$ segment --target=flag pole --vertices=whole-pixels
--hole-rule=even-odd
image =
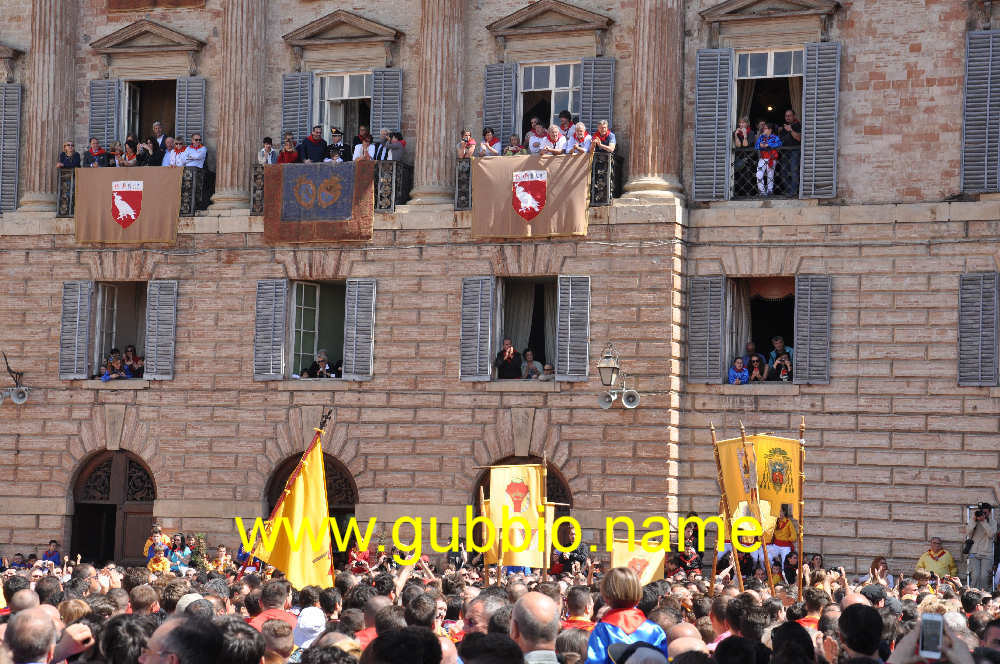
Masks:
[[[799,544],[798,567],[798,598],[801,602],[803,595],[803,567],[805,555],[804,548],[804,479],[805,433],[805,419],[803,414],[801,421],[799,431],[800,436],[799,455],[799,524]]]
[[[747,438],[744,424],[740,420],[740,428],[746,461],[749,467],[752,452],[754,461],[751,469],[754,474],[753,483],[750,493],[750,501],[751,510],[761,528],[761,534],[757,539],[761,546],[768,583],[772,596],[774,595],[774,584],[770,559],[765,539],[758,487],[756,460],[756,452],[751,441]]]
[[[731,543],[730,553],[740,592],[744,591],[743,579],[735,546],[735,542],[733,542],[730,510],[722,470],[717,438],[714,423],[710,423],[710,427],[714,453],[718,474],[718,481],[721,492],[721,503],[723,507],[725,525],[726,531],[729,535]],[[718,548],[716,544],[715,556],[718,556]]]
[[[290,488],[296,480],[302,469],[303,461],[318,443],[325,432],[325,428],[332,414],[332,409],[328,409],[322,417],[318,428],[314,428],[315,434],[312,440],[300,457],[298,463],[286,482],[285,486],[265,523],[265,527],[269,534],[273,524],[273,519],[283,504],[285,498],[290,492]],[[237,575],[236,580],[239,581],[252,561],[262,538],[257,538],[254,542],[249,556]],[[331,571],[332,567],[332,539],[331,541]]]
[[[543,451],[541,480],[542,506],[542,517],[544,525],[543,550],[542,561],[543,565],[542,578],[543,582],[547,582],[550,567],[551,543],[551,534],[548,527],[547,518],[547,451]]]
[[[718,551],[713,551],[711,578],[709,589],[709,596],[710,598],[714,597],[715,585],[717,575]],[[722,499],[720,497],[719,508],[719,512],[724,514],[724,508]]]

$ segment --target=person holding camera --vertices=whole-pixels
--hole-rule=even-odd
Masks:
[[[476,143],[472,136],[471,130],[465,129],[462,133],[461,139],[457,146],[457,155],[459,159],[471,158],[475,156]]]
[[[963,550],[968,556],[969,573],[971,586],[976,588],[992,590],[993,541],[996,533],[996,526],[992,517],[992,506],[984,501],[974,513],[973,519],[966,529],[966,542]]]

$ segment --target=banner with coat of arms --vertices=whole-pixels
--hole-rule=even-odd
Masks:
[[[182,169],[165,167],[122,167],[118,168],[82,168],[76,170],[75,215],[77,242],[104,244],[175,244],[179,216]]]
[[[545,536],[541,527],[546,521],[544,469],[539,463],[522,465],[494,466],[490,468],[489,517],[497,528],[498,537],[501,543],[499,555],[501,564],[507,566],[544,567]],[[520,517],[527,521],[528,528],[514,522],[507,533],[503,528],[504,507],[509,518]],[[524,551],[516,552],[508,549],[522,547],[526,542],[527,546]]]
[[[775,436],[758,434],[750,437],[753,441],[756,454],[756,465],[758,476],[758,494],[760,499],[768,501],[773,507],[772,511],[777,515],[781,504],[789,504],[792,508],[792,517],[801,521],[799,494],[800,454],[801,441],[796,439],[780,438]]]
[[[537,155],[476,158],[472,160],[471,172],[472,210],[472,236],[486,238],[525,238],[587,235],[592,153],[574,155]]]
[[[632,569],[639,578],[640,584],[645,585],[654,581],[664,578],[664,566],[666,555],[666,551],[661,542],[653,546],[650,552],[641,547],[641,541],[615,538],[612,546],[611,567],[627,567]]]

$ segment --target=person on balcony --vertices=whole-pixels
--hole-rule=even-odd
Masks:
[[[79,168],[81,165],[81,159],[79,154],[74,149],[74,142],[67,140],[63,145],[63,151],[60,155],[57,165],[58,168]]]
[[[737,127],[733,134],[733,146],[737,148],[749,148],[754,146],[755,142],[755,136],[753,131],[749,125],[749,119],[744,116],[739,119]]]
[[[529,144],[531,137],[536,133],[536,127],[540,125],[540,121],[538,117],[532,117],[529,122],[530,126],[524,137],[523,145],[527,146]]]
[[[554,124],[549,127],[548,136],[542,140],[539,152],[544,155],[560,155],[565,153],[566,145],[567,141],[565,136],[561,132],[560,127]]]
[[[574,127],[572,115],[566,108],[558,114],[559,124],[559,132],[568,140],[574,131]]]
[[[129,167],[137,165],[137,159],[136,144],[132,141],[126,141],[123,153],[116,158],[116,165],[120,167]]]
[[[502,154],[504,156],[514,156],[528,153],[527,148],[521,144],[520,139],[516,134],[512,134],[509,138],[508,143],[505,147]]]
[[[508,337],[503,339],[503,347],[497,354],[494,364],[497,370],[497,379],[518,379],[522,378],[522,369],[521,371],[522,360],[521,355],[514,348],[511,339]]]
[[[160,159],[160,163],[156,165],[167,167],[174,165],[174,155],[175,141],[174,137],[168,136],[164,142],[164,152]]]
[[[521,364],[521,377],[524,379],[537,379],[543,374],[543,367],[541,363],[534,359],[533,351],[529,348],[524,350],[523,356],[523,360]]]
[[[269,137],[264,137],[262,143],[262,147],[259,151],[257,157],[257,163],[263,165],[276,164],[278,155],[273,146],[273,140]]]
[[[601,120],[598,124],[597,131],[591,136],[591,148],[595,151],[600,150],[606,152],[614,152],[616,143],[615,134],[609,130],[608,120]]]
[[[744,367],[742,357],[737,357],[733,360],[733,364],[728,373],[728,383],[735,385],[746,385],[749,381],[748,370]]]
[[[528,142],[528,146],[530,154],[540,154],[542,143],[548,138],[544,127],[541,123],[538,123],[533,126],[533,131],[530,136]]]
[[[183,156],[186,149],[183,136],[177,136],[174,139],[172,148],[168,155],[170,163],[167,163],[167,158],[166,157],[163,164],[176,167],[184,167]]]
[[[358,134],[354,138],[352,142],[352,150],[362,143],[366,136],[371,140],[371,135],[367,126],[363,125],[360,125]]]
[[[353,160],[356,161],[373,160],[375,156],[375,146],[372,141],[372,137],[370,134],[366,134],[360,138],[363,140],[354,148],[353,156]]]
[[[385,160],[402,161],[407,161],[407,152],[406,143],[401,132],[395,131],[390,133],[389,142]]]
[[[479,157],[492,156],[499,156],[501,152],[502,147],[500,139],[495,136],[494,131],[492,127],[485,127],[483,130],[483,139],[480,143],[477,152]]]
[[[784,193],[790,196],[797,196],[799,189],[800,150],[802,134],[801,124],[794,110],[788,109],[785,113],[783,125],[778,129],[778,137],[782,140],[782,145],[790,148],[782,152],[780,163]]]
[[[770,367],[759,354],[755,354],[749,357],[748,368],[749,374],[748,378],[749,382],[765,382],[769,379],[770,371]]]
[[[138,144],[136,166],[159,166],[162,161],[162,157],[158,155],[158,153],[154,139],[152,137],[143,142]]]
[[[583,154],[591,151],[592,136],[586,131],[586,127],[583,122],[579,122],[573,127],[574,131],[567,140],[566,151],[567,154]]]
[[[343,133],[338,127],[331,127],[331,140],[329,146],[329,157],[332,161],[337,163],[351,161],[353,157],[353,150],[343,143]]]
[[[304,139],[298,147],[299,157],[303,163],[322,163],[326,157],[328,150],[327,142],[322,138],[322,126],[316,124],[312,129],[311,134]]]
[[[770,124],[765,124],[762,134],[758,136],[755,147],[759,154],[756,176],[758,191],[761,196],[772,196],[774,188],[774,181],[775,165],[779,157],[778,149],[782,144],[781,139],[773,134]]]
[[[277,160],[277,164],[295,163],[301,162],[298,150],[295,148],[293,140],[290,136],[284,139],[283,148],[279,152]]]
[[[476,143],[471,134],[471,130],[467,129],[463,129],[461,136],[461,139],[456,147],[456,151],[458,159],[465,159],[475,157]]]
[[[738,124],[732,135],[732,142],[734,150],[734,194],[739,195],[752,195],[755,188],[755,177],[756,161],[753,152],[756,138],[756,134],[751,127],[748,118],[744,116],[739,119]]]
[[[191,144],[184,151],[178,165],[186,167],[193,167],[201,169],[205,168],[205,163],[207,156],[207,147],[202,144],[202,138],[200,134],[196,133],[192,135]]]
[[[89,141],[90,149],[84,154],[83,161],[83,167],[107,167],[109,164],[109,157],[107,151],[101,148],[97,138],[93,137]]]

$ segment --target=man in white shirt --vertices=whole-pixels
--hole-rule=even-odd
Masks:
[[[207,155],[207,148],[202,143],[200,134],[194,133],[191,139],[191,145],[180,155],[179,166],[204,168]]]
[[[528,145],[530,153],[535,154],[539,154],[542,146],[542,142],[546,139],[545,128],[540,124],[536,124],[533,131],[528,140]]]
[[[563,110],[558,114],[559,122],[559,127],[560,131],[567,140],[572,136],[574,130],[574,126],[571,113],[567,110]]]
[[[574,125],[574,130],[567,141],[566,150],[566,154],[580,154],[588,152],[591,148],[591,136],[587,133],[585,125],[581,122]]]
[[[542,140],[539,152],[544,155],[559,155],[564,153],[566,148],[566,138],[562,134],[558,125],[553,124],[549,128],[548,136]]]
[[[601,120],[598,124],[598,128],[591,138],[591,145],[592,149],[608,152],[614,152],[616,139],[614,133],[610,131],[607,120]]]
[[[164,154],[160,166],[175,166],[175,157],[176,155],[174,150],[175,146],[174,138],[169,136],[164,139]]]

